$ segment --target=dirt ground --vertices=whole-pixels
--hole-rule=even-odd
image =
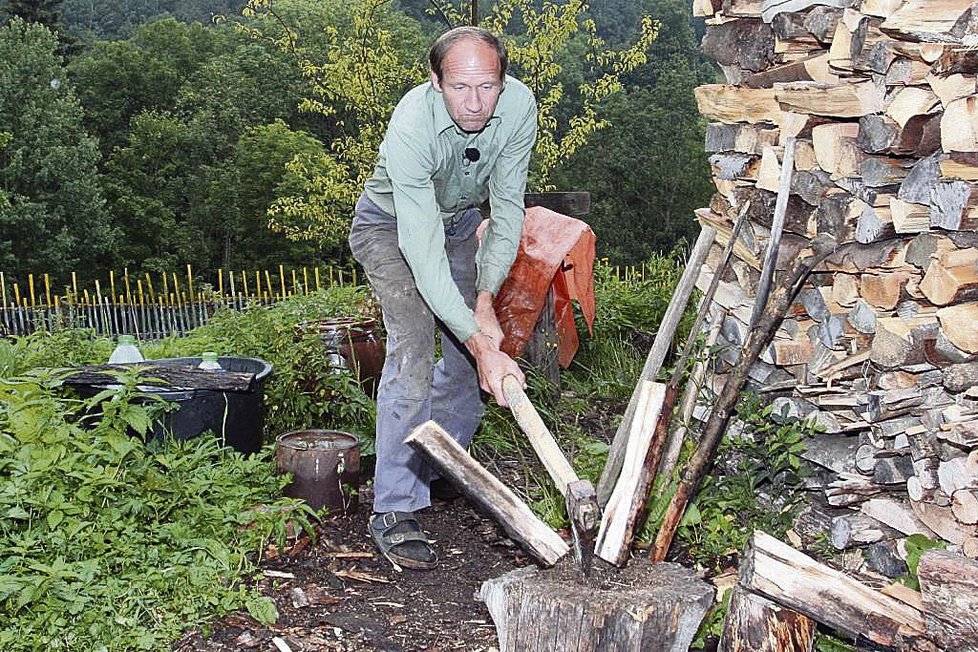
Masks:
[[[268,651],[382,650],[392,652],[415,650],[445,651],[493,649],[497,644],[495,629],[485,607],[477,597],[481,582],[531,562],[492,521],[477,512],[463,497],[450,502],[438,502],[418,516],[433,539],[440,556],[439,567],[431,571],[396,570],[376,550],[367,532],[368,507],[362,503],[355,514],[323,522],[314,545],[304,536],[291,550],[271,551],[270,557],[263,561],[262,593],[274,600],[280,616],[276,624],[267,628],[244,614],[234,614],[202,631],[191,632],[173,647],[178,652],[247,650]],[[361,497],[369,505],[369,493]]]

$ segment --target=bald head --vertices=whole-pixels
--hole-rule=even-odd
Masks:
[[[504,44],[498,37],[481,28],[467,26],[453,29],[441,35],[432,45],[429,51],[429,63],[432,74],[441,82],[444,76],[445,60],[451,49],[461,41],[473,41],[493,50],[498,63],[500,82],[504,79],[508,65],[508,53]]]

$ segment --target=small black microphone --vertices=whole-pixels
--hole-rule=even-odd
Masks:
[[[470,162],[478,162],[481,156],[480,151],[476,148],[469,147],[465,149],[463,155],[464,159]]]

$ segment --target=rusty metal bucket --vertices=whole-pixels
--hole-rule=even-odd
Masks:
[[[328,508],[330,514],[350,514],[356,511],[358,504],[359,482],[359,440],[354,434],[333,430],[309,429],[289,432],[278,436],[276,440],[276,467],[279,473],[291,473],[294,479],[283,489],[286,496],[303,499],[311,507],[316,510]]]

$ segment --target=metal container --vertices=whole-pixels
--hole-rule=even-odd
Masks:
[[[297,339],[309,335],[314,335],[320,338],[332,368],[338,370],[349,370],[363,385],[368,394],[375,396],[377,384],[383,367],[385,356],[384,343],[378,332],[378,325],[375,319],[360,317],[343,317],[304,322],[295,325],[294,332]]]
[[[359,440],[354,434],[333,430],[309,429],[289,432],[278,436],[276,440],[276,468],[281,473],[291,473],[294,480],[283,490],[286,496],[302,499],[316,511],[326,507],[331,514],[353,514],[358,506],[359,480]]]

